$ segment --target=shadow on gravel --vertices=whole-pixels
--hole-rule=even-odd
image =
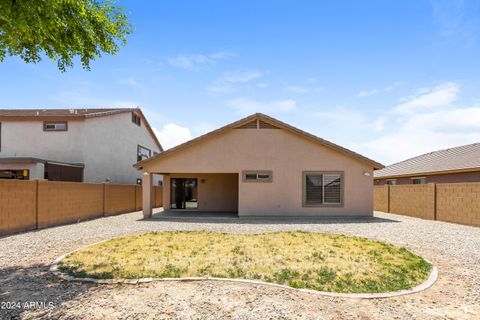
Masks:
[[[361,217],[355,218],[347,217],[343,218],[331,217],[298,217],[296,218],[280,216],[258,217],[243,217],[239,218],[237,214],[227,213],[216,213],[176,212],[162,212],[153,215],[151,219],[139,219],[138,221],[152,222],[156,221],[169,222],[198,223],[212,223],[245,224],[279,225],[304,224],[355,224],[364,223],[368,224],[383,223],[399,223],[400,221],[391,219],[376,217]]]
[[[88,284],[80,284],[64,282],[50,272],[48,265],[38,264],[25,267],[4,268],[0,269],[0,319],[20,319],[22,313],[28,310],[39,309],[47,311],[48,309],[59,307],[61,304],[87,292],[94,285]]]

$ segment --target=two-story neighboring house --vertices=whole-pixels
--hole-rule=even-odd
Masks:
[[[139,108],[111,108],[107,109],[0,109],[0,178],[11,179],[45,179],[56,181],[103,182],[127,184],[136,184],[141,177],[141,172],[134,168],[133,164],[163,151],[162,147],[145,117]]]

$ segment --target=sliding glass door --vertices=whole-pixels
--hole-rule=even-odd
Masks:
[[[170,187],[171,193],[171,209],[197,209],[198,205],[197,198],[197,178],[171,178],[171,183]]]

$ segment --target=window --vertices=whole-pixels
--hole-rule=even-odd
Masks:
[[[68,123],[65,121],[49,122],[45,121],[44,124],[44,131],[67,131],[68,129]]]
[[[412,183],[415,184],[426,184],[426,178],[424,177],[417,177],[413,178],[410,179],[412,179]]]
[[[151,150],[140,145],[138,145],[137,148],[137,162],[140,161],[144,160],[150,157],[151,155]]]
[[[2,126],[1,128],[1,122],[0,125],[0,153],[1,151],[1,135],[2,131],[1,133]]]
[[[272,180],[272,171],[264,170],[259,171],[257,170],[249,170],[247,171],[243,171],[243,181],[246,182],[271,182]]]
[[[141,126],[141,120],[140,116],[135,113],[132,112],[132,122],[139,126]]]
[[[343,172],[304,172],[303,181],[303,202],[304,206],[343,205]]]
[[[387,185],[396,185],[396,179],[387,179],[386,182]]]

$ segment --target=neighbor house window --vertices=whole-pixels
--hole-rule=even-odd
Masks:
[[[424,177],[414,177],[416,178],[411,178],[412,180],[412,184],[426,184],[426,178]]]
[[[150,157],[151,155],[151,150],[140,145],[138,145],[137,148],[137,161],[141,161],[146,159]]]
[[[303,179],[303,202],[304,206],[343,205],[343,172],[304,172]]]
[[[135,113],[132,113],[132,122],[139,126],[141,125],[141,119],[139,115]]]
[[[272,180],[272,171],[264,170],[250,170],[246,171],[243,171],[243,181],[246,182],[271,182]]]
[[[51,122],[45,121],[44,124],[44,131],[67,131],[68,129],[68,123],[65,121],[61,121]]]
[[[386,182],[387,185],[396,185],[396,179],[387,179]]]

